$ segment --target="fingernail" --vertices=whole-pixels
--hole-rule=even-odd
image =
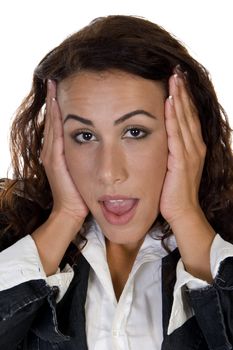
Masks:
[[[168,99],[171,106],[175,105],[174,104],[173,96],[171,95],[169,95]]]
[[[188,72],[187,71],[183,71],[180,64],[178,64],[178,66],[177,64],[173,70],[173,73],[176,74],[177,74],[178,78],[183,79],[181,80],[187,81],[188,76]],[[178,82],[178,79],[177,80]]]
[[[180,83],[179,81],[179,77],[177,73],[175,73],[174,76],[175,83],[178,87]]]
[[[50,91],[52,84],[52,82],[49,78],[47,81],[47,87]]]
[[[182,72],[181,65],[179,64],[175,66],[173,70],[173,73],[177,73],[178,74]]]

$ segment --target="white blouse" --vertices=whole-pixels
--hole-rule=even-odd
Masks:
[[[163,338],[162,325],[161,265],[162,259],[167,253],[162,246],[160,240],[154,239],[158,236],[159,232],[153,229],[148,232],[135,260],[134,264],[120,298],[117,303],[106,258],[105,239],[98,224],[93,220],[88,230],[86,237],[88,241],[82,253],[91,266],[88,283],[88,287],[85,307],[86,317],[86,328],[88,349],[93,350],[126,350],[133,349],[160,350]],[[7,249],[0,253],[0,290],[4,290],[29,280],[42,279],[46,280],[49,286],[59,286],[58,302],[62,299],[74,275],[73,269],[67,264],[64,270],[58,270],[56,274],[48,277],[45,275],[34,240],[28,235]],[[182,325],[187,319],[193,315],[193,310],[183,298],[182,289],[186,284],[191,288],[202,288],[208,285],[205,281],[196,278],[186,272],[180,258],[177,267],[177,279],[174,290],[174,300],[168,330],[168,335]],[[233,256],[233,246],[224,240],[217,234],[211,246],[211,267],[213,278],[217,273],[220,262],[229,256]],[[166,241],[171,250],[175,249],[176,243],[174,235]]]

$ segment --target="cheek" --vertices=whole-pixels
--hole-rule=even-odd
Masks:
[[[143,163],[144,182],[146,186],[146,187],[155,188],[159,189],[162,186],[166,172],[167,168],[167,153],[154,152],[151,156],[152,157],[147,157]]]
[[[64,139],[65,158],[68,170],[76,186],[80,192],[81,193],[85,192],[85,188],[89,188],[85,185],[88,183],[90,184],[90,178],[93,171],[91,171],[91,165],[92,163],[88,157],[84,156],[84,152],[82,152],[78,149],[79,145],[77,145],[71,141],[66,139],[66,136]]]
[[[161,138],[161,142],[155,146],[153,154],[151,156],[151,171],[154,172],[155,175],[158,174],[158,176],[163,176],[166,171],[167,167],[168,155],[168,151],[167,138]]]
[[[166,173],[167,169],[168,151],[167,140],[167,136],[162,136],[154,142],[148,150],[148,152],[144,154],[141,158],[143,160],[138,170],[139,177],[143,183],[144,192],[147,192],[149,199],[153,200],[159,197],[161,192]]]

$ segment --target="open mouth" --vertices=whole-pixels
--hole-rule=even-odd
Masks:
[[[112,224],[116,225],[120,225],[128,223],[133,217],[135,213],[139,200],[139,199],[130,198],[128,199],[112,199],[101,201],[100,200],[100,205],[104,216],[107,221]]]

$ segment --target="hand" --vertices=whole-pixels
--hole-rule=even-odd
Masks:
[[[46,104],[46,118],[44,134],[44,142],[41,157],[51,189],[53,198],[53,206],[52,213],[63,213],[75,219],[80,224],[82,224],[89,211],[89,210],[78,191],[69,173],[66,163],[64,152],[63,127],[62,126],[61,116],[58,104],[56,100],[56,87],[55,82],[49,80],[48,84]]]
[[[187,91],[184,75],[181,72],[172,76],[169,81],[169,92],[172,97],[167,99],[165,105],[165,123],[168,139],[168,157],[167,172],[165,178],[160,201],[160,210],[162,215],[171,226],[176,221],[188,214],[193,212],[200,213],[201,209],[199,203],[198,194],[204,163],[206,152],[206,146],[202,138],[201,127],[197,111]]]

